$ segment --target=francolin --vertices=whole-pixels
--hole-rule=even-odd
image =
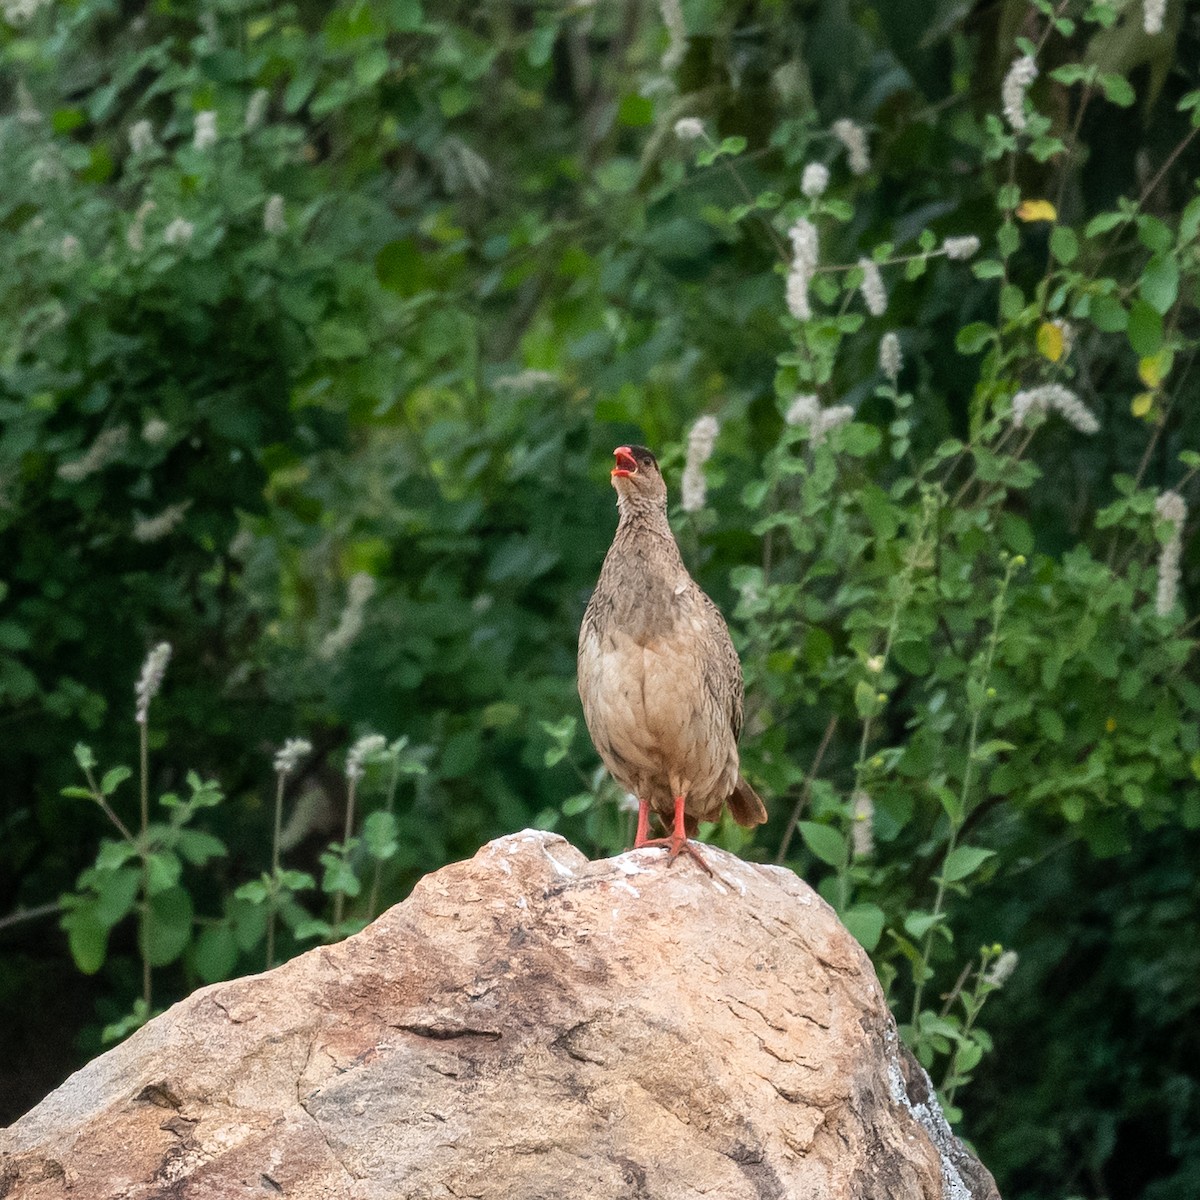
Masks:
[[[712,873],[698,850],[688,840],[701,821],[717,821],[726,804],[739,824],[750,827],[768,819],[762,800],[739,774],[738,739],[743,721],[743,681],[740,663],[721,612],[688,574],[667,519],[667,489],[654,454],[641,446],[619,446],[614,452],[616,463],[610,475],[618,496],[619,524],[582,622],[578,651],[578,686],[588,730],[601,759],[618,784],[638,798],[639,807],[635,847],[666,845],[670,863],[683,851]],[[672,831],[668,837],[649,838],[649,815],[652,809]]]

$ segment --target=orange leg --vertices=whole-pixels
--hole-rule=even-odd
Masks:
[[[647,800],[639,799],[639,806],[637,826],[634,848],[639,848],[647,843],[649,826],[649,804]]]
[[[685,853],[695,861],[708,875],[713,876],[713,872],[696,847],[687,839],[685,827],[685,796],[680,795],[675,798],[674,827],[670,837],[648,838],[649,804],[644,800],[639,800],[639,812],[637,833],[634,848],[649,846],[665,846],[668,850],[668,864],[672,864],[681,853]]]

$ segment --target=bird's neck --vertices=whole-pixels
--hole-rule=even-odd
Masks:
[[[629,538],[656,537],[662,538],[674,545],[674,538],[669,525],[665,504],[653,502],[645,502],[619,495],[618,499],[619,521],[616,535],[618,539]]]
[[[617,564],[631,560],[637,561],[636,584],[631,585],[627,576],[624,584],[631,602],[638,596],[655,594],[658,590],[674,588],[680,578],[687,574],[679,549],[668,522],[665,505],[649,504],[621,504],[618,527],[605,565],[607,570],[620,570]]]

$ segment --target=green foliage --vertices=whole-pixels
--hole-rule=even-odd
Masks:
[[[613,527],[602,463],[613,445],[637,436],[678,480],[696,417],[721,421],[702,501],[672,514],[687,562],[730,617],[748,680],[744,765],[773,813],[756,835],[725,822],[701,835],[792,866],[816,885],[872,955],[906,1036],[1009,1195],[1190,1195],[1200,1166],[1200,1102],[1185,1065],[1194,1022],[1200,689],[1195,681],[1191,531],[1171,495],[1195,507],[1200,201],[1195,195],[1200,29],[1187,6],[1169,5],[1161,34],[1144,32],[1139,5],[1014,0],[970,16],[954,4],[682,5],[687,38],[666,34],[653,6],[453,6],[402,0],[153,8],[133,19],[104,0],[7,7],[0,35],[6,186],[0,201],[0,743],[2,911],[62,898],[63,960],[97,976],[104,1037],[124,1037],[168,998],[358,929],[427,871],[525,823],[559,829],[595,854],[627,846],[634,815],[587,745],[574,700],[574,631]],[[126,714],[138,654],[165,638],[176,663],[130,772]],[[404,735],[347,763],[344,786],[329,759],[368,728]],[[300,728],[316,748],[276,767],[272,804],[262,754]],[[1128,1149],[1149,1125],[1169,1130],[1152,1167]],[[1025,54],[1039,74],[1015,96],[1004,78]]]

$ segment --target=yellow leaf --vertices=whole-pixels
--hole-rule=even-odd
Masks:
[[[1154,396],[1154,392],[1143,392],[1136,395],[1133,399],[1131,405],[1131,409],[1132,415],[1138,418],[1144,418],[1149,414],[1153,405]]]
[[[1024,222],[1047,221],[1055,221],[1057,217],[1056,209],[1052,203],[1044,199],[1022,200],[1016,211],[1017,217]]]
[[[1140,379],[1146,387],[1154,389],[1159,387],[1163,380],[1169,373],[1173,364],[1173,353],[1165,348],[1154,355],[1140,360],[1138,370],[1138,374]]]
[[[1065,348],[1065,340],[1062,330],[1057,324],[1050,322],[1043,322],[1039,326],[1036,337],[1036,343],[1039,353],[1051,362],[1056,363],[1062,358]]]

